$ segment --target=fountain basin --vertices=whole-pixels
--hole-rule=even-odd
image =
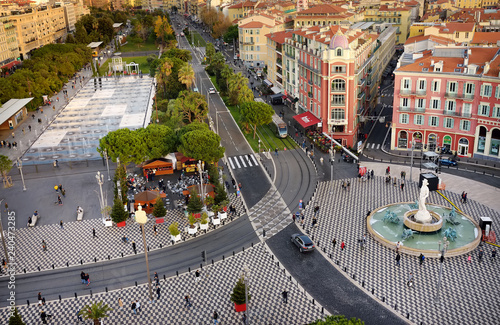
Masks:
[[[440,215],[433,211],[429,211],[430,215],[432,216],[433,222],[429,223],[420,223],[414,220],[414,216],[419,210],[410,210],[404,214],[404,225],[409,228],[416,231],[421,232],[435,232],[441,229],[443,224],[443,219]]]

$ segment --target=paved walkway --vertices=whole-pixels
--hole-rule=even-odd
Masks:
[[[24,322],[28,324],[40,324],[40,310],[44,310],[54,318],[48,323],[65,325],[76,323],[77,313],[87,303],[103,301],[113,309],[103,321],[104,324],[213,324],[212,314],[217,311],[220,324],[241,324],[242,313],[236,313],[230,299],[232,289],[245,266],[249,268],[250,320],[252,324],[303,324],[311,322],[322,317],[321,306],[312,300],[273,257],[262,243],[252,248],[201,270],[201,281],[195,282],[194,271],[164,280],[160,273],[160,298],[154,303],[147,302],[148,286],[144,285],[90,295],[60,301],[48,301],[45,306],[40,307],[35,304],[17,306]],[[139,300],[142,310],[135,315],[130,307],[133,300]],[[4,308],[0,310],[0,319],[7,320],[8,309]],[[288,291],[288,304],[283,304],[281,295],[284,290]],[[191,298],[192,307],[186,308],[184,298],[188,294]],[[125,308],[120,309],[118,305],[118,298],[122,299]],[[36,302],[36,292],[31,301]],[[157,296],[154,290],[155,300]]]
[[[320,206],[317,228],[311,230],[311,225],[314,205],[309,205],[305,212],[305,230],[311,233],[319,248],[350,280],[365,288],[366,292],[383,301],[387,306],[415,323],[434,324],[500,324],[500,301],[491,298],[491,290],[500,286],[500,279],[497,275],[497,261],[490,258],[493,247],[489,245],[478,247],[472,254],[472,263],[467,263],[467,256],[447,257],[443,269],[443,278],[439,303],[434,300],[437,294],[437,282],[440,264],[437,259],[427,258],[421,267],[416,256],[402,255],[400,268],[395,265],[395,252],[379,244],[369,236],[366,249],[361,251],[358,241],[367,232],[365,218],[367,212],[389,203],[414,201],[419,195],[418,183],[407,182],[403,191],[397,186],[387,185],[383,177],[376,176],[374,180],[359,182],[355,177],[349,180],[351,184],[349,191],[341,189],[341,181],[321,182],[313,200]],[[466,204],[460,204],[460,194],[445,190],[444,194],[454,202],[467,214],[477,221],[480,216],[487,216],[493,218],[493,224],[497,224],[500,220],[498,209],[485,206],[472,198],[469,191],[470,201]],[[448,202],[435,192],[431,192],[427,202],[448,206]],[[410,271],[414,274],[415,286],[409,289],[406,284]],[[467,189],[482,186],[470,180],[462,180]],[[481,247],[486,254],[481,264],[478,259],[478,252]],[[370,165],[375,171],[375,175],[381,175],[380,166]],[[398,173],[396,166],[391,166],[391,174]],[[342,241],[347,245],[344,251],[339,248]],[[495,203],[491,198],[483,200],[484,203]],[[490,195],[489,190],[483,190],[484,196]],[[337,245],[333,248],[332,241],[335,237]],[[454,187],[453,180],[449,179],[450,187]]]

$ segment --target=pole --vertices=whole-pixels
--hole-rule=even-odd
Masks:
[[[107,154],[107,150],[104,151],[106,161],[108,176],[108,181],[112,180],[110,178],[109,162],[108,158],[109,158]]]
[[[146,262],[147,274],[148,285],[149,291],[149,295],[150,301],[153,301],[152,290],[150,274],[148,258],[147,247],[146,241],[144,228],[144,224],[141,224],[142,235],[144,247],[145,258]]]
[[[218,112],[216,109],[216,132],[218,135]]]
[[[9,264],[8,252],[7,251],[5,240],[4,236],[2,223],[1,220],[1,206],[0,209],[0,232],[3,246],[4,250],[4,254],[6,259],[7,264]],[[3,203],[4,199],[3,198],[0,202],[0,206]],[[2,266],[3,268],[3,265]]]
[[[333,185],[334,187],[333,180],[333,170],[334,162],[333,149],[330,149],[330,153],[331,159],[330,157],[331,169],[331,187],[330,194],[333,194]]]
[[[96,177],[97,181],[99,185],[101,198],[100,202],[101,208],[102,220],[104,223],[104,198],[102,188],[103,180],[103,176],[98,170]]]
[[[414,150],[413,152],[414,146],[414,142],[412,139],[411,146],[411,156],[410,173],[410,181],[412,181],[412,172],[413,164]]]
[[[248,268],[246,264],[244,266],[244,274],[245,292],[245,301],[247,316],[246,321],[246,325],[249,325],[250,323],[250,309],[248,303],[248,291],[247,272]]]
[[[441,252],[441,256],[440,267],[438,285],[437,290],[437,294],[435,298],[435,302],[438,303],[440,300],[439,296],[440,294],[440,288],[442,279],[442,275],[444,260],[444,256],[448,246],[449,242],[448,242],[446,237],[444,237],[443,240],[443,248],[441,251],[441,241],[439,241],[439,249]]]
[[[26,191],[27,190],[25,184],[24,178],[22,170],[22,163],[20,159],[18,157],[17,162],[17,166],[20,172],[21,177],[23,186],[23,191]]]
[[[201,160],[199,160],[198,165],[198,169],[200,176],[200,188],[201,200],[203,204],[204,202],[204,186],[203,181],[202,168],[202,164]]]

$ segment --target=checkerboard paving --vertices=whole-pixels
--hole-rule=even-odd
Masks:
[[[90,302],[103,301],[113,309],[102,324],[187,324],[213,324],[212,315],[215,310],[218,311],[220,324],[241,324],[242,313],[236,313],[230,299],[230,293],[246,264],[249,269],[250,316],[252,324],[303,324],[311,322],[322,317],[321,308],[317,302],[313,304],[311,299],[294,280],[290,281],[289,275],[271,258],[271,254],[264,244],[259,244],[252,248],[201,270],[202,279],[196,284],[194,280],[194,272],[160,280],[161,298],[152,304],[148,300],[148,286],[144,285],[87,296],[56,301],[50,301],[43,307],[46,312],[54,316],[50,324],[74,324],[77,319],[77,311]],[[40,307],[23,305],[17,308],[26,324],[40,324]],[[139,300],[142,309],[136,316],[130,307],[133,300]],[[288,304],[284,304],[281,299],[282,290],[288,290]],[[8,309],[4,308],[0,310],[0,319],[7,320]],[[184,296],[191,296],[192,308],[185,307]],[[119,309],[118,300],[121,296],[125,308]],[[88,319],[85,324],[92,324]]]
[[[58,224],[20,229],[16,231],[16,260],[18,273],[29,272],[51,269],[53,264],[55,268],[67,267],[66,262],[71,265],[94,262],[94,257],[99,261],[117,258],[134,254],[131,243],[136,242],[137,253],[143,252],[142,237],[140,225],[129,219],[127,226],[120,228],[114,226],[109,228],[104,227],[100,219],[87,219],[87,220],[64,223],[64,230]],[[191,239],[197,236],[203,235],[205,231],[198,230],[197,235],[191,235],[184,231],[189,224],[182,210],[167,210],[166,221],[162,224],[157,224],[157,236],[153,232],[154,218],[149,220],[145,227],[145,231],[150,250],[153,250],[172,245],[168,226],[174,222],[178,222],[183,241]],[[240,215],[245,214],[242,200],[234,195],[229,195],[230,202],[236,209],[236,215],[229,215],[217,228],[227,224]],[[42,251],[42,239],[47,243],[47,251]],[[214,230],[215,226],[210,222],[208,232]],[[122,241],[123,235],[129,239],[128,244]],[[92,229],[95,228],[97,238],[93,238]],[[0,258],[4,257],[3,250],[1,250]]]
[[[468,264],[466,255],[446,258],[443,267],[443,275],[440,293],[440,302],[435,303],[440,264],[438,259],[427,258],[421,267],[416,256],[402,255],[400,268],[395,265],[395,251],[383,246],[371,238],[366,228],[365,218],[368,211],[387,204],[401,202],[413,202],[419,195],[418,184],[407,182],[403,191],[397,186],[386,184],[383,177],[376,177],[374,181],[360,182],[356,179],[350,179],[351,186],[349,191],[342,189],[341,184],[342,180],[331,182],[320,183],[313,199],[320,207],[318,215],[318,227],[311,229],[314,205],[306,206],[304,230],[311,234],[321,250],[325,249],[333,264],[338,262],[342,270],[347,269],[346,276],[354,276],[359,284],[365,283],[365,288],[370,292],[374,289],[374,295],[380,299],[385,298],[385,303],[393,309],[397,303],[397,311],[405,316],[409,313],[411,322],[427,324],[500,324],[500,300],[491,297],[493,293],[500,285],[500,278],[497,271],[500,264],[500,260],[491,260],[492,246],[486,244],[476,249],[472,254],[472,263]],[[460,194],[444,191],[441,192],[477,222],[482,215],[492,218],[494,226],[500,222],[500,213],[469,199],[467,204],[460,203]],[[426,202],[449,206],[448,202],[436,192],[431,192]],[[361,250],[357,240],[367,233],[367,245],[365,250]],[[410,272],[413,272],[415,285],[411,288],[405,286]],[[478,258],[479,249],[483,249],[485,253],[483,260],[480,264]],[[343,240],[346,244],[345,250],[341,252],[340,245]],[[331,246],[334,238],[337,242],[336,247]]]
[[[276,234],[287,226],[292,220],[290,211],[281,196],[273,185],[263,198],[255,205],[249,209],[249,216],[258,236],[262,235],[264,228],[266,232],[266,237],[270,237]]]

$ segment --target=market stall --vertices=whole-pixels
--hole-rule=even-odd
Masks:
[[[157,197],[160,196],[161,198],[165,198],[167,194],[163,193],[158,192],[160,191],[147,190],[134,195],[134,210],[137,210],[137,208],[139,204],[142,206],[142,210],[147,211],[145,212],[149,214],[152,213]]]
[[[154,159],[147,162],[142,166],[143,171],[143,175],[146,176],[150,171],[153,172],[154,170],[154,175],[158,176],[159,175],[164,175],[173,174],[174,170],[174,165],[172,160],[171,159],[163,158],[157,158],[159,159]]]

